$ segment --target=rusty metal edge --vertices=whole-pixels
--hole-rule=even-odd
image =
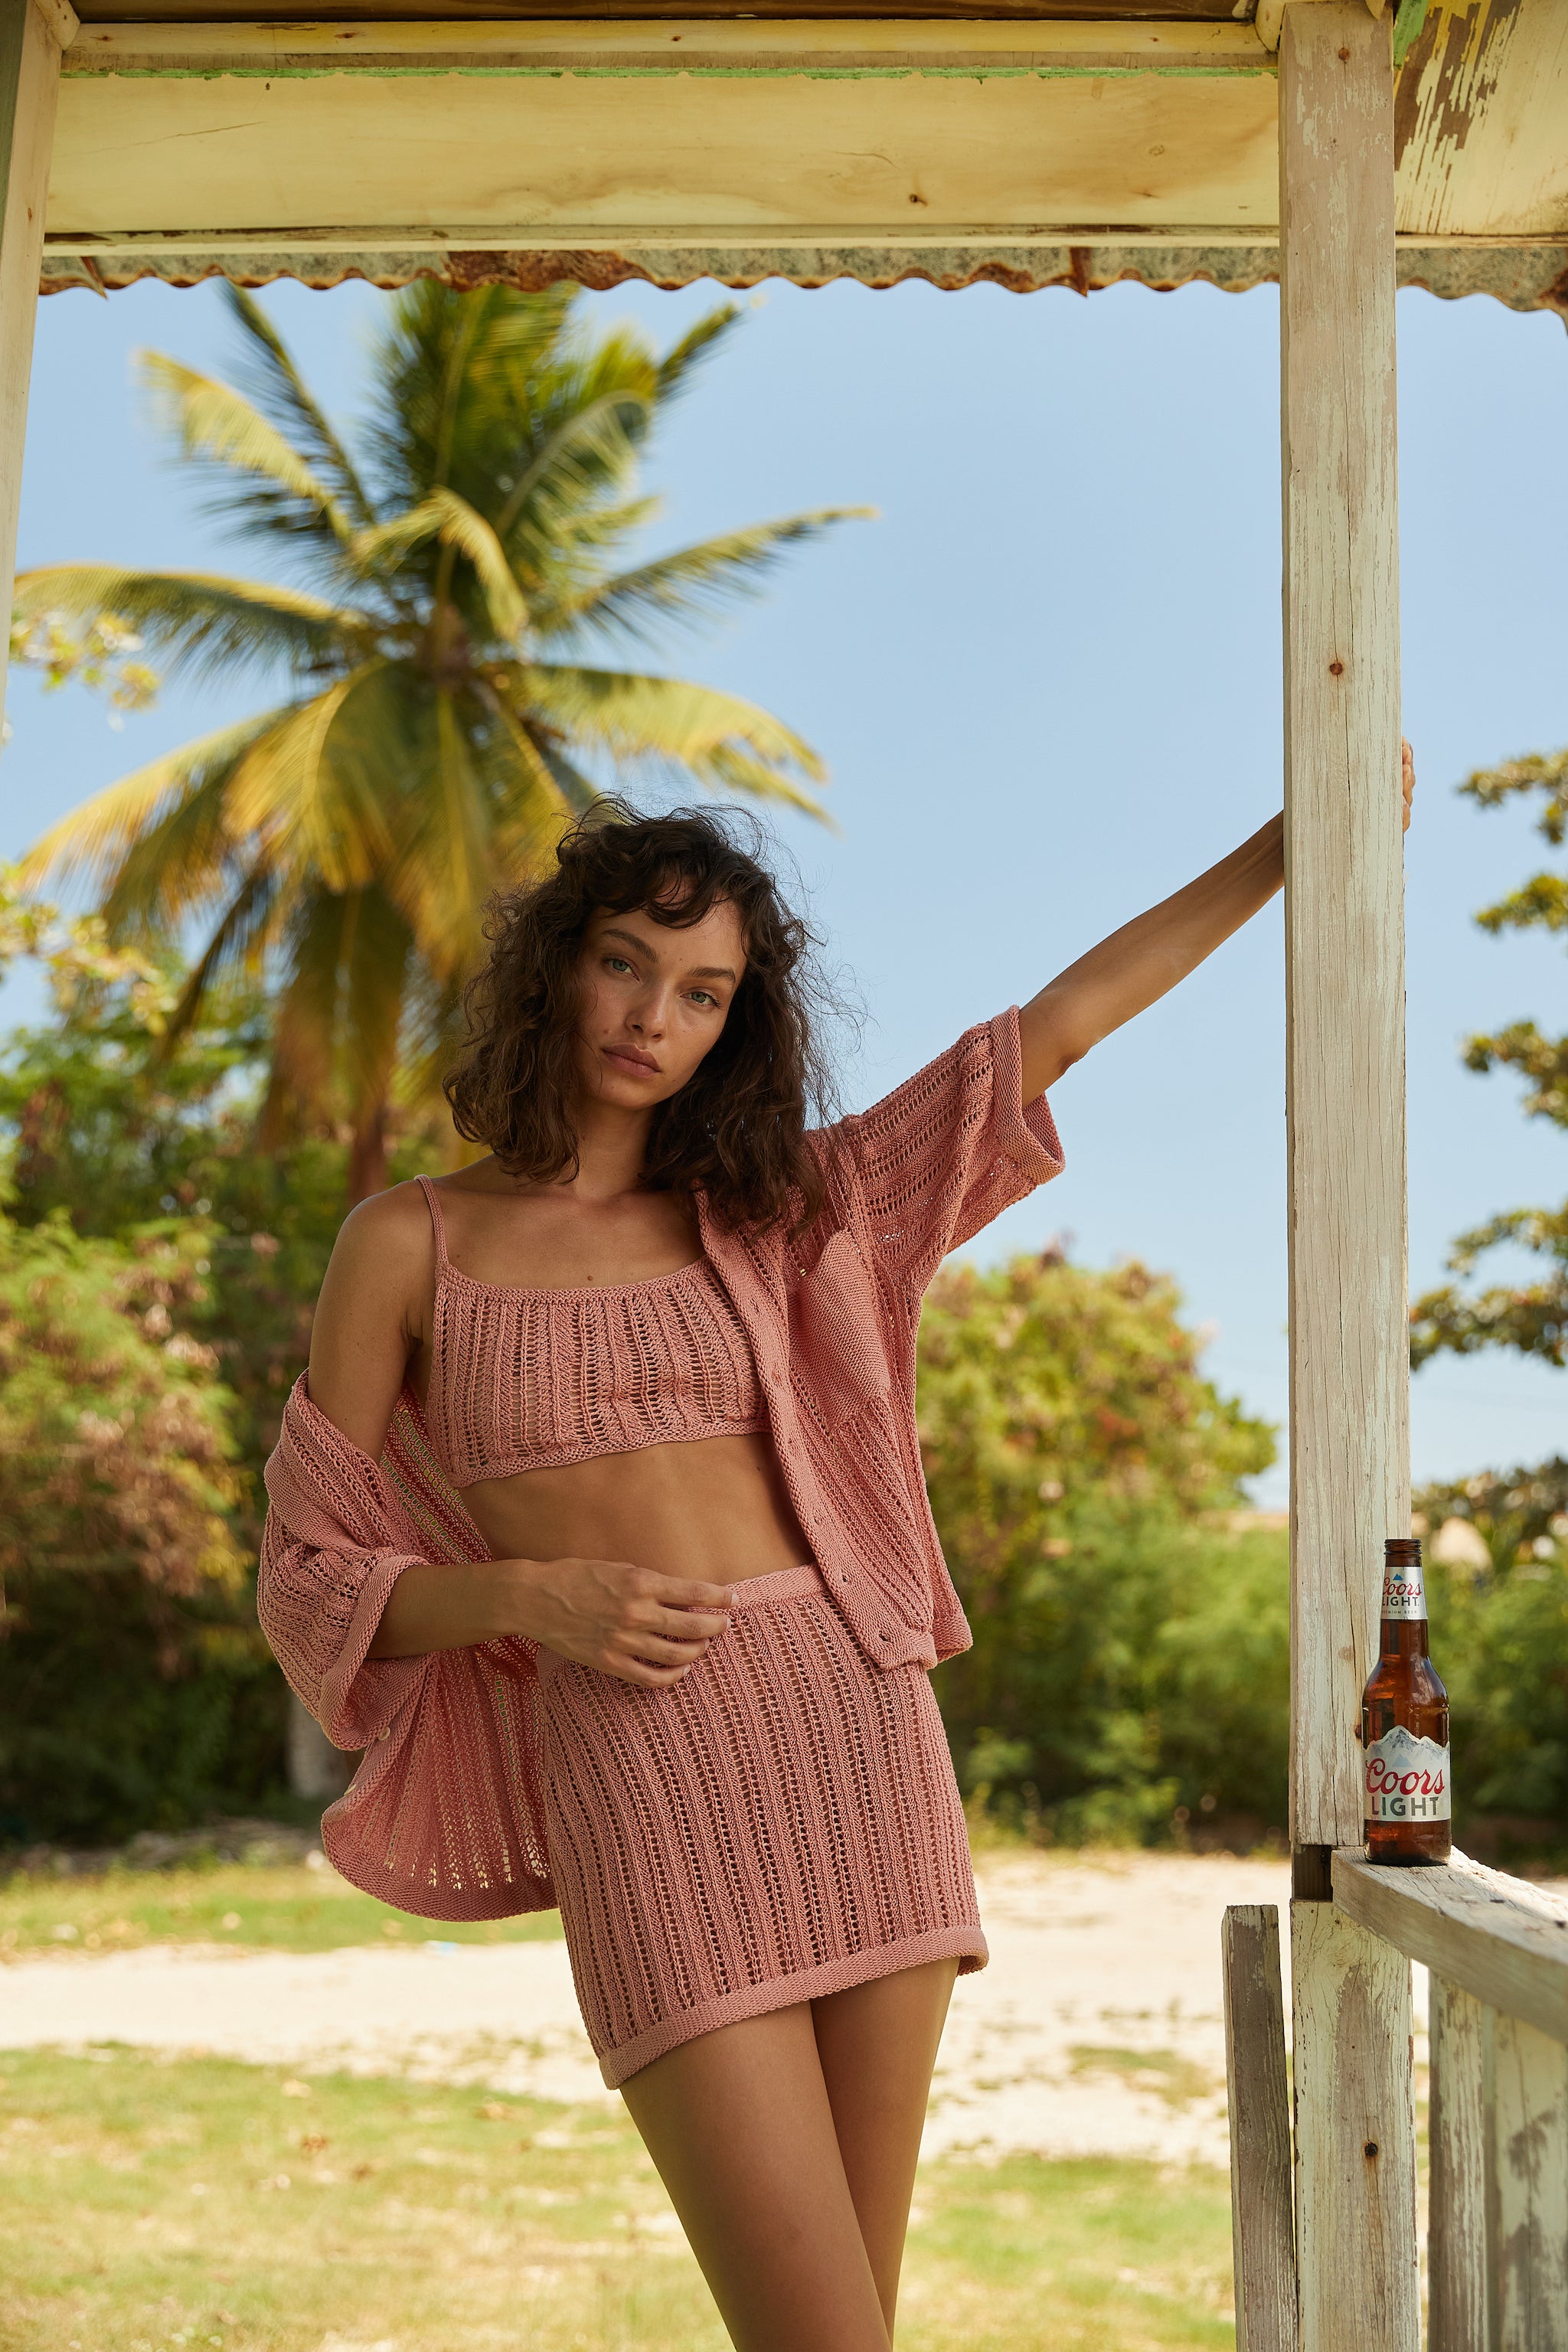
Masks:
[[[45,256],[40,293],[85,289],[103,294],[149,278],[183,288],[220,277],[251,288],[289,278],[321,290],[354,278],[389,290],[426,277],[460,289],[498,284],[532,291],[566,280],[596,291],[636,281],[671,290],[705,279],[739,290],[775,278],[809,289],[845,279],[880,290],[914,279],[947,291],[988,283],[1019,294],[1061,286],[1085,295],[1127,281],[1163,293],[1195,281],[1237,293],[1278,279],[1274,248],[1076,246],[904,250],[848,247],[666,249],[655,252],[416,250],[310,256],[298,253],[108,254],[98,257]],[[1550,310],[1568,320],[1568,249],[1565,246],[1411,247],[1397,253],[1397,280],[1448,299],[1485,292],[1515,310]]]

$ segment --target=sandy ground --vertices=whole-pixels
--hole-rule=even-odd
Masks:
[[[958,1983],[933,2090],[926,2147],[1148,2156],[1168,2161],[1227,2160],[1219,1938],[1222,1910],[1234,1902],[1288,1904],[1286,1864],[1218,1857],[1109,1856],[1082,1861],[1011,1854],[983,1859],[977,1869],[992,1964]],[[578,2018],[563,1944],[461,1947],[431,1942],[417,1949],[357,1948],[322,1955],[253,1954],[178,1948],[23,1962],[0,1972],[0,2047],[125,2043],[284,2064],[303,2074],[332,2067],[473,2084],[571,2103],[608,2101]]]

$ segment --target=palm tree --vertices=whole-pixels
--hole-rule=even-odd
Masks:
[[[262,1143],[327,1116],[351,1129],[350,1199],[381,1188],[394,1085],[423,1099],[450,1041],[462,982],[479,952],[487,897],[535,866],[567,821],[598,796],[589,769],[663,776],[822,813],[808,786],[825,776],[815,751],[780,720],[740,698],[680,679],[592,663],[668,623],[693,623],[754,587],[783,549],[858,509],[827,509],[752,526],[617,572],[615,551],[657,508],[635,490],[636,465],[659,416],[736,321],[733,305],[710,311],[661,358],[629,327],[593,337],[574,316],[576,289],[457,294],[425,280],[393,302],[374,356],[371,413],[353,446],[328,423],[265,311],[239,288],[225,288],[244,343],[234,384],[146,352],[142,372],[184,458],[219,479],[214,510],[292,558],[300,585],[79,562],[31,571],[17,583],[18,619],[117,614],[165,667],[213,677],[250,666],[288,682],[283,699],[163,756],[97,794],[36,845],[24,872],[86,875],[115,940],[149,941],[203,932],[173,1029],[188,1027],[214,978],[236,962],[275,978],[277,992]]]

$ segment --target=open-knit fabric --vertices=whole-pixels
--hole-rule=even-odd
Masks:
[[[550,1849],[578,2000],[605,2082],[613,2087],[679,2044],[714,2029],[933,1959],[957,1958],[961,1974],[984,1967],[986,1957],[953,1769],[928,1675],[915,1663],[883,1673],[850,1637],[815,1567],[806,1566],[738,1583],[731,1624],[679,1685],[651,1691],[542,1652],[542,1780]]]
[[[667,1276],[624,1285],[533,1290],[478,1282],[450,1264],[437,1188],[420,1176],[435,1231],[436,1278],[429,1381],[424,1412],[430,1438],[454,1486],[658,1444],[764,1431],[768,1425],[745,1328],[706,1256]]]
[[[734,1230],[717,1222],[702,1194],[696,1201],[704,1255],[744,1328],[783,1477],[833,1608],[873,1668],[928,1667],[969,1645],[970,1633],[944,1563],[926,1495],[915,1416],[915,1349],[921,1298],[942,1259],[1064,1164],[1045,1097],[1024,1106],[1016,1009],[976,1027],[872,1109],[815,1135],[827,1185],[824,1206],[807,1232]],[[301,1375],[268,1473],[270,1507],[258,1586],[262,1624],[293,1686],[340,1747],[370,1748],[353,1786],[322,1823],[334,1863],[352,1881],[429,1916],[470,1917],[525,1910],[552,1900],[536,1770],[536,1652],[516,1641],[412,1660],[364,1663],[395,1578],[412,1560],[485,1559],[487,1549],[436,1457],[416,1404],[405,1391],[382,1465],[370,1461],[312,1407]]]
[[[310,1402],[303,1375],[288,1400],[279,1443],[266,1466],[268,1507],[257,1585],[260,1625],[297,1695],[339,1748],[366,1751],[349,1790],[323,1814],[322,1843],[335,1867],[353,1883],[408,1913],[451,1920],[500,1917],[554,1906],[539,1779],[536,1644],[516,1638],[406,1658],[370,1660],[365,1656],[395,1579],[410,1562],[457,1564],[488,1559],[487,1546],[433,1456],[412,1390],[402,1392],[381,1464],[371,1460]]]

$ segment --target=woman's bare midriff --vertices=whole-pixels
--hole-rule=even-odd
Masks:
[[[794,1512],[769,1434],[725,1436],[660,1445],[479,1482],[464,1489],[462,1499],[494,1557],[542,1560],[569,1558],[618,1560],[672,1577],[718,1583],[747,1580],[808,1561],[813,1555]]]

